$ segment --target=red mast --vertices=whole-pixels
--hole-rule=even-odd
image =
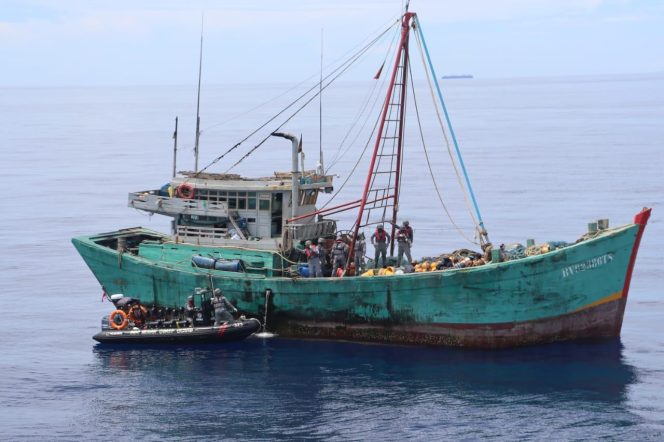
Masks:
[[[399,116],[398,139],[398,143],[395,174],[394,201],[392,219],[390,254],[393,255],[394,249],[395,227],[397,219],[400,188],[400,180],[402,160],[403,142],[403,137],[405,117],[407,82],[409,55],[409,28],[406,22],[404,33],[402,38],[403,56],[403,60],[401,80],[402,85],[401,87]],[[405,16],[404,21],[407,20]]]
[[[399,190],[403,143],[403,133],[406,101],[406,84],[408,68],[408,46],[411,20],[416,14],[412,12],[406,12],[403,16],[401,38],[397,51],[389,85],[380,119],[380,123],[374,148],[354,228],[354,233],[351,243],[351,255],[354,250],[354,246],[359,230],[363,226],[362,221],[369,198],[372,205],[368,210],[383,209],[383,215],[379,221],[384,221],[387,204],[391,202],[392,209],[391,254],[393,253],[395,224],[397,219],[399,198]],[[388,140],[393,140],[393,151],[389,154],[384,154],[382,149]],[[389,158],[389,170],[378,170],[384,158]],[[394,106],[398,106],[398,119],[390,118]],[[374,188],[375,185],[381,186],[381,180],[379,176],[383,177],[382,183],[385,187]],[[369,215],[364,225],[369,225]],[[392,135],[390,132],[390,126],[394,126]],[[381,205],[377,207],[377,201],[381,201]],[[400,89],[395,93],[395,86]],[[387,175],[387,183],[385,183],[385,175]],[[393,176],[395,182],[391,182]],[[374,193],[370,199],[370,193]]]

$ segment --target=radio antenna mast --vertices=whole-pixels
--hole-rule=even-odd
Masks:
[[[199,66],[198,84],[197,101],[196,126],[195,143],[194,149],[195,161],[194,171],[198,172],[199,149],[200,127],[200,101],[201,81],[202,67],[203,45],[203,14],[201,14],[201,30],[200,43]]]
[[[317,173],[324,174],[323,150],[322,147],[323,132],[322,119],[322,99],[323,67],[323,29],[321,29],[321,39],[320,68],[319,93],[319,165]]]
[[[173,179],[176,175],[176,169],[177,153],[178,123],[178,118],[176,115],[175,120],[175,129],[173,135],[174,142],[173,151],[173,169],[172,173]]]

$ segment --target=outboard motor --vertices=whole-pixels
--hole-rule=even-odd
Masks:
[[[213,310],[210,299],[204,299],[201,304],[201,310],[202,314],[201,325],[206,326],[211,326],[211,319],[213,314]]]

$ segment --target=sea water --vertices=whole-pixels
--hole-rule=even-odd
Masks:
[[[0,88],[0,184],[3,191],[0,221],[0,311],[3,325],[0,342],[0,439],[193,440],[250,439],[463,439],[492,438],[658,440],[664,438],[664,306],[662,259],[664,244],[664,74],[626,76],[487,80],[447,80],[443,84],[447,105],[486,227],[493,243],[578,239],[589,222],[608,217],[612,226],[628,223],[643,206],[654,207],[636,263],[621,339],[602,343],[570,343],[500,351],[475,351],[276,339],[250,339],[232,345],[128,349],[98,346],[91,338],[112,306],[101,300],[101,288],[70,243],[70,237],[139,225],[168,232],[168,220],[126,208],[127,192],[159,188],[171,178],[174,116],[179,115],[178,170],[192,170],[195,87]],[[425,155],[416,125],[408,128],[400,216],[415,228],[414,256],[420,257],[473,246],[473,225],[434,115],[427,110],[428,91],[416,90],[427,150]],[[298,90],[278,96],[287,85],[244,85],[203,87],[200,166],[208,164],[285,106]],[[336,175],[337,203],[357,198],[366,173],[366,153],[357,165],[357,174],[341,187],[363,150],[376,117],[356,113],[365,101],[371,102],[370,86],[348,83],[324,94],[322,139],[325,165]],[[231,171],[257,177],[290,170],[290,144],[281,139],[270,139]],[[306,168],[313,169],[320,158],[317,101],[281,128],[303,136]],[[242,144],[209,170],[224,172],[261,139],[259,135]],[[354,219],[352,214],[339,214],[340,226]],[[361,136],[345,135],[354,121]],[[449,218],[439,203],[436,186],[447,205]],[[408,109],[409,122],[416,121],[413,107]],[[425,161],[428,154],[436,185]]]

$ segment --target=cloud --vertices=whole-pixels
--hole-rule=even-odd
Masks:
[[[397,17],[403,5],[403,0],[367,0],[359,2],[355,0],[311,0],[304,2],[297,0],[283,0],[278,2],[250,0],[239,2],[204,0],[185,2],[170,0],[156,2],[135,0],[98,1],[66,0],[55,3],[43,0],[34,0],[28,3],[10,3],[0,17],[0,30],[17,34],[23,31],[63,32],[67,35],[80,35],[89,32],[147,32],[154,27],[196,28],[201,12],[205,13],[207,27],[230,29],[248,26],[287,27],[326,23],[331,25],[345,22],[375,24],[375,18]],[[412,2],[411,9],[420,12],[431,23],[469,21],[503,20],[547,15],[584,13],[595,10],[602,4],[603,0],[481,0],[450,1],[420,0]]]
[[[647,21],[655,19],[651,15],[645,14],[623,14],[625,15],[608,16],[604,18],[604,21],[611,23],[630,23]]]
[[[33,0],[26,3],[9,3],[0,17],[0,34],[5,46],[27,41],[90,38],[101,35],[135,36],[148,34],[162,30],[195,34],[199,26],[201,12],[205,13],[205,28],[207,32],[225,32],[243,29],[254,29],[258,34],[263,31],[296,33],[298,28],[310,28],[343,29],[362,36],[368,32],[358,29],[364,25],[370,29],[399,14],[403,5],[401,0],[384,1],[370,0],[359,2],[355,0],[311,0],[304,2],[293,0],[274,2],[250,0],[242,2],[203,0],[188,2],[166,0],[158,2],[130,0],[100,1],[65,0],[55,3],[43,0]],[[471,0],[447,2],[432,0],[412,1],[411,9],[418,11],[425,23],[473,22],[544,16],[555,14],[578,14],[594,10],[602,4],[602,0]]]
[[[0,58],[14,68],[4,82],[39,84],[53,82],[47,72],[34,66],[47,65],[61,73],[58,81],[111,84],[117,82],[185,82],[194,77],[181,66],[196,66],[201,11],[205,14],[206,73],[221,82],[236,79],[285,81],[316,70],[320,52],[320,31],[324,28],[326,61],[342,57],[364,37],[376,34],[399,16],[403,6],[403,0],[282,0],[278,1],[178,0],[62,0],[55,2],[44,0],[25,0],[20,3],[5,0],[0,15]],[[523,61],[545,52],[550,55],[550,64],[562,64],[563,54],[545,49],[550,42],[569,43],[568,53],[578,53],[576,41],[587,40],[588,29],[594,28],[594,35],[611,36],[617,22],[624,22],[623,38],[631,37],[633,42],[658,41],[659,31],[652,31],[662,22],[663,8],[636,0],[413,0],[410,8],[419,14],[428,40],[437,42],[433,50],[450,64],[450,69],[471,70],[479,75],[484,71],[490,74],[500,70],[523,71]],[[512,62],[491,58],[494,53],[513,53]],[[84,76],[71,67],[85,62],[88,70]],[[653,65],[657,58],[643,55],[643,66]]]

